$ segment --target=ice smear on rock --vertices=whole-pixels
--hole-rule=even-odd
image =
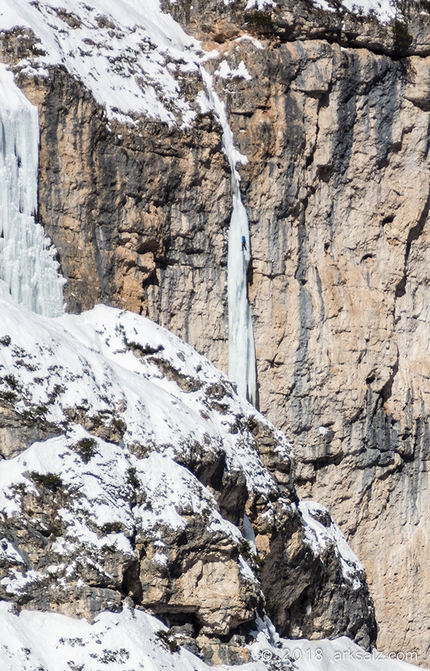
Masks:
[[[63,311],[63,300],[62,289],[64,281],[58,273],[58,264],[55,259],[56,250],[45,235],[42,226],[36,222],[34,217],[37,207],[38,154],[39,132],[37,107],[32,106],[16,85],[12,74],[0,63],[0,128],[1,134],[0,171],[0,278],[5,281],[11,294],[18,303],[35,312],[50,317],[59,316]]]
[[[233,201],[233,207],[228,236],[228,304],[229,326],[229,377],[237,383],[239,393],[255,405],[257,400],[256,365],[255,349],[252,320],[247,291],[247,279],[248,269],[251,259],[249,223],[247,213],[242,201],[240,190],[240,176],[236,167],[238,162],[246,163],[247,159],[235,147],[232,132],[227,119],[225,108],[214,89],[211,76],[202,66],[202,76],[208,92],[211,104],[220,122],[223,132],[223,148],[230,164]]]

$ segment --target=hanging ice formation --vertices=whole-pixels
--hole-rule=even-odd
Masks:
[[[41,225],[36,222],[39,135],[38,112],[36,107],[29,102],[15,84],[12,73],[0,63],[0,266],[0,279],[5,281],[13,298],[19,303],[31,310],[43,315],[53,317],[63,313],[63,280],[58,271],[58,264],[55,259],[55,250],[46,236]]]
[[[254,339],[251,315],[247,292],[247,277],[248,267],[251,260],[249,226],[247,213],[242,201],[239,185],[240,181],[240,176],[236,168],[237,162],[246,162],[246,158],[235,148],[232,132],[227,120],[225,107],[214,90],[210,74],[202,67],[202,76],[209,95],[211,105],[217,115],[223,130],[223,148],[230,164],[233,205],[228,237],[228,309],[229,331],[229,375],[237,384],[239,393],[255,405],[256,401],[256,363]]]

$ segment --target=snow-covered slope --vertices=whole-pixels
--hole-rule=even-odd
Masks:
[[[157,619],[139,611],[126,609],[120,614],[104,613],[98,616],[92,625],[84,620],[73,620],[62,615],[24,611],[17,617],[6,604],[0,604],[0,668],[10,671],[97,671],[104,669],[111,671],[208,671],[213,668],[182,647],[172,651],[160,632],[167,632],[166,627]],[[345,671],[412,671],[415,667],[398,660],[386,658],[378,652],[367,653],[344,637],[333,641],[290,641],[272,637],[270,625],[266,625],[261,632],[254,631],[255,641],[249,647],[251,661],[239,667],[223,666],[223,669],[239,668],[243,671]]]
[[[311,581],[324,608],[324,632],[357,631],[353,604],[361,603],[371,619],[361,625],[360,640],[371,642],[372,612],[362,567],[324,509],[315,505],[297,505],[290,465],[293,450],[287,439],[235,392],[234,385],[205,359],[166,330],[137,315],[102,306],[79,316],[66,315],[50,320],[17,306],[4,289],[0,302],[0,450],[4,459],[0,463],[0,598],[21,606],[93,618],[103,610],[120,611],[124,603],[134,603],[186,628],[188,638],[200,640],[199,646],[226,647],[223,641],[249,627],[265,605],[282,616],[289,601],[293,603]],[[303,566],[304,582],[289,583],[288,562]],[[242,631],[239,648],[242,656],[246,639]],[[339,614],[338,589],[342,595],[342,618]]]
[[[79,316],[67,315],[55,320],[43,320],[28,311],[24,311],[4,295],[2,302],[1,335],[11,337],[11,345],[1,346],[2,388],[12,394],[16,411],[42,417],[46,423],[69,428],[68,409],[78,407],[86,422],[115,428],[123,424],[122,441],[126,448],[139,442],[147,451],[156,447],[170,458],[187,449],[195,442],[217,445],[221,440],[226,453],[229,468],[246,472],[248,489],[268,495],[276,484],[263,468],[257,453],[251,454],[243,442],[243,436],[231,430],[239,415],[252,414],[251,407],[235,395],[233,385],[203,357],[177,338],[152,322],[132,313],[123,312],[101,305]],[[287,462],[291,454],[291,447],[282,432],[276,432],[279,453]],[[210,399],[211,392],[222,398],[222,412],[213,409]],[[220,389],[214,390],[214,385],[223,385]],[[259,421],[269,424],[259,415]],[[24,320],[27,328],[21,328]]]
[[[62,65],[85,84],[99,103],[106,107],[108,116],[124,119],[126,114],[129,120],[135,114],[144,114],[168,123],[176,121],[187,125],[196,115],[180,88],[180,80],[198,70],[198,43],[187,35],[170,16],[161,12],[158,0],[133,1],[129,0],[92,0],[88,3],[77,0],[54,0],[33,2],[29,0],[2,0],[0,8],[0,30],[7,30],[19,27],[29,28],[36,36],[37,48],[31,58],[19,64],[29,72],[48,75],[49,66]]]
[[[382,20],[386,21],[394,18],[396,14],[396,3],[392,0],[343,0],[342,4],[349,10],[356,12],[361,10],[365,13],[372,12]]]
[[[0,396],[31,426],[38,425],[42,434],[55,436],[28,446],[20,455],[18,444],[11,442],[9,459],[0,465],[1,508],[7,519],[22,514],[24,498],[37,496],[44,483],[48,490],[67,492],[58,504],[57,521],[60,528],[50,549],[52,562],[46,567],[26,573],[29,564],[17,553],[13,562],[17,566],[2,582],[2,593],[19,595],[31,585],[50,584],[52,589],[84,580],[82,564],[89,558],[110,589],[112,577],[98,556],[101,550],[111,553],[116,549],[129,561],[138,557],[129,540],[142,533],[160,548],[151,561],[162,569],[169,559],[164,552],[163,528],[177,533],[191,528],[196,517],[203,517],[212,543],[223,542],[238,547],[244,538],[238,529],[221,517],[215,498],[186,467],[192,464],[197,472],[204,462],[224,460],[227,472],[245,474],[244,490],[266,501],[270,515],[270,499],[276,495],[278,485],[261,463],[250,429],[238,432],[235,426],[240,418],[249,423],[255,414],[235,395],[233,386],[202,357],[167,332],[142,317],[101,306],[79,317],[66,315],[56,321],[43,320],[19,307],[7,298],[2,301]],[[292,450],[283,435],[270,429],[276,439],[278,455],[288,464]],[[136,498],[135,489],[145,493]],[[49,477],[58,479],[49,486]]]

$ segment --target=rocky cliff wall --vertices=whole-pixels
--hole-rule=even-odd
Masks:
[[[429,580],[426,549],[430,530],[428,507],[428,381],[429,377],[427,288],[429,281],[428,216],[429,194],[428,167],[428,62],[416,56],[398,61],[364,50],[348,49],[318,41],[279,45],[264,63],[260,53],[246,60],[256,79],[231,92],[231,117],[240,148],[251,160],[242,173],[251,222],[254,263],[250,295],[253,308],[262,411],[290,433],[301,462],[297,473],[302,492],[325,502],[340,521],[366,566],[375,598],[380,628],[379,643],[383,649],[414,649],[424,658],[428,653]],[[268,87],[261,87],[261,74]]]
[[[384,649],[414,649],[425,657],[428,653],[429,581],[426,550],[430,528],[428,509],[428,309],[425,291],[429,281],[428,216],[429,194],[428,167],[428,62],[417,57],[396,62],[365,50],[351,50],[317,41],[286,44],[277,49],[266,74],[271,90],[265,108],[244,115],[251,96],[232,96],[231,113],[240,147],[250,158],[246,190],[253,231],[254,270],[250,294],[253,307],[262,410],[291,435],[301,462],[297,473],[303,492],[325,502],[340,521],[366,565],[375,598],[380,628],[379,643]]]
[[[430,102],[430,52],[425,14],[408,25],[412,42],[401,44],[391,28],[348,15],[310,11],[308,3],[286,3],[284,10],[248,13],[240,2],[231,6],[178,4],[170,7],[187,28],[221,53],[206,65],[214,72],[225,59],[233,70],[243,60],[252,79],[230,76],[216,78],[218,93],[225,100],[236,143],[250,162],[241,168],[243,197],[250,217],[253,264],[249,287],[257,350],[260,409],[293,439],[298,457],[297,481],[302,494],[326,502],[365,565],[376,604],[381,649],[418,651],[423,664],[428,653],[430,591],[426,552],[429,535],[428,474],[429,386],[427,286],[430,282],[428,233],[429,185],[428,133]],[[220,129],[212,114],[200,114],[190,129],[183,130],[144,120],[137,130],[111,123],[81,85],[59,68],[47,80],[21,75],[19,80],[28,97],[39,106],[41,118],[40,218],[54,240],[68,284],[66,298],[72,312],[102,301],[146,314],[173,330],[225,369],[227,360],[226,267],[226,234],[231,206],[228,165],[221,151]],[[195,76],[187,84],[191,100],[202,86]],[[10,48],[3,51],[9,60],[18,61]]]

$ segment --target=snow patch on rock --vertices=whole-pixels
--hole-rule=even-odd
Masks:
[[[367,14],[372,13],[383,22],[389,21],[395,18],[396,12],[395,3],[391,0],[342,0],[342,6],[353,13]],[[327,11],[337,11],[338,7],[335,3],[332,4],[326,0],[311,0],[313,5]]]
[[[315,556],[320,555],[327,547],[333,547],[336,553],[339,558],[344,578],[351,581],[354,589],[359,589],[362,585],[359,575],[364,575],[364,567],[350,547],[340,529],[333,521],[327,509],[321,504],[311,501],[301,501],[298,505],[298,507],[303,519],[306,539],[313,551]]]

